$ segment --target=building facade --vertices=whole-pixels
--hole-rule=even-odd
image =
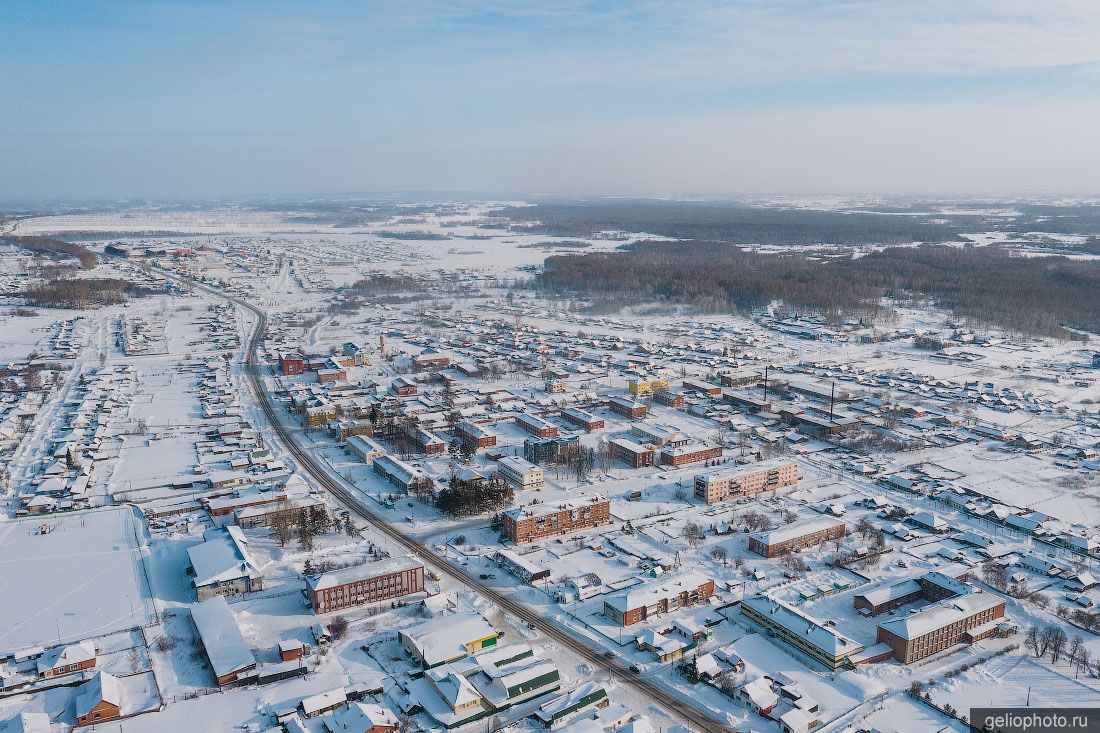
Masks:
[[[376,603],[423,591],[425,587],[424,565],[407,558],[399,558],[374,562],[308,577],[306,581],[307,589],[314,612],[320,614]]]
[[[798,463],[789,461],[768,461],[763,463],[753,464],[696,475],[694,479],[694,496],[708,505],[753,496],[759,493],[797,485],[800,478]]]
[[[506,512],[503,518],[502,538],[518,545],[550,537],[556,537],[610,523],[610,501],[601,495],[589,495],[562,502],[529,505]]]

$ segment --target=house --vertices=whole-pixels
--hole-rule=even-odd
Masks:
[[[377,704],[356,701],[350,703],[345,707],[339,708],[323,718],[322,723],[326,733],[387,733],[394,730],[399,726],[400,722],[396,715],[388,708]]]
[[[920,527],[936,533],[946,533],[949,527],[945,520],[931,512],[924,511],[912,515],[909,519],[912,523]]]
[[[1090,589],[1097,585],[1096,579],[1089,572],[1083,572],[1075,575],[1067,580],[1064,585],[1067,590],[1080,593]]]
[[[541,705],[534,715],[545,727],[550,728],[556,727],[562,722],[578,716],[583,712],[607,707],[610,703],[606,690],[601,682],[593,680],[584,683],[571,691]]]
[[[97,658],[97,648],[94,642],[89,639],[75,644],[69,644],[53,648],[40,656],[36,663],[38,675],[43,678],[50,678],[85,670],[95,667]]]
[[[335,710],[347,704],[348,700],[345,688],[340,687],[335,689],[309,696],[301,700],[298,705],[298,709],[306,719],[315,718]]]
[[[218,686],[223,686],[238,681],[257,669],[257,661],[248,646],[224,597],[216,596],[194,604],[191,608],[192,619],[198,632],[200,642],[208,658]]]
[[[759,676],[741,686],[735,694],[736,699],[750,709],[762,716],[768,717],[779,701],[778,695],[773,691],[771,683],[765,677]]]
[[[122,706],[122,691],[117,677],[100,670],[89,681],[77,688],[74,698],[77,725],[91,725],[120,717]]]
[[[482,650],[495,646],[500,634],[479,613],[467,612],[439,617],[409,628],[399,631],[399,639],[405,651],[425,669],[429,669],[457,661]]]
[[[239,526],[230,525],[224,528],[211,529],[204,533],[204,542],[187,549],[189,564],[188,572],[192,577],[191,584],[195,589],[197,599],[201,601],[215,596],[240,594],[261,590],[263,586],[263,576],[258,564],[249,551],[247,538]]]

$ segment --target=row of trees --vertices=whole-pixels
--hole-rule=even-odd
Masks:
[[[144,295],[152,291],[123,279],[113,278],[70,278],[52,280],[44,284],[30,287],[22,291],[21,296],[34,306],[45,307],[83,309],[92,307],[123,304],[129,297]]]
[[[98,261],[96,254],[80,245],[43,236],[25,236],[9,235],[4,239],[24,249],[53,256],[66,255],[76,258],[83,269],[91,269],[95,267]]]

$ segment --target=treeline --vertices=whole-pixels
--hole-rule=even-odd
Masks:
[[[722,312],[760,308],[779,298],[791,306],[812,310],[855,312],[872,312],[878,310],[882,289],[869,284],[848,279],[843,273],[827,267],[819,260],[796,254],[758,254],[734,245],[654,242],[641,242],[626,250],[575,255],[556,255],[546,259],[543,272],[535,278],[535,286],[554,292],[576,291],[594,297],[639,302],[665,299],[693,306],[705,312]]]
[[[90,250],[80,245],[42,236],[24,236],[11,235],[4,238],[15,245],[33,252],[56,256],[60,254],[72,256],[79,261],[83,269],[91,269],[95,267],[98,261],[96,254]]]
[[[638,200],[570,202],[550,202],[532,206],[507,208],[499,213],[512,221],[523,224],[522,231],[556,236],[585,237],[608,231],[639,232],[700,242],[708,241],[738,244],[798,245],[829,244],[903,244],[960,240],[957,226],[927,217],[890,215],[872,212],[852,212],[750,207],[735,202],[689,202]]]
[[[75,278],[52,280],[44,284],[23,290],[21,294],[30,304],[41,307],[83,309],[91,307],[114,305],[124,303],[128,298],[150,294],[151,290],[134,284],[126,280],[114,278]]]
[[[962,317],[996,325],[1026,335],[1077,338],[1068,328],[1100,333],[1100,262],[1056,256],[1021,257],[1000,246],[927,246],[884,248],[861,257],[824,259],[815,255],[759,253],[726,244],[643,242],[621,251],[548,257],[533,286],[554,294],[578,293],[594,299],[613,299],[621,305],[662,299],[691,306],[707,312],[759,309],[777,300],[802,311],[850,317],[873,316],[883,311],[882,296],[909,301],[929,301]]]

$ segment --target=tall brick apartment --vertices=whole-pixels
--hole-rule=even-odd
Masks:
[[[779,459],[724,469],[703,474],[699,474],[694,477],[694,496],[707,504],[713,504],[753,496],[759,493],[797,485],[800,479],[798,463]]]
[[[600,495],[587,495],[561,502],[527,505],[505,513],[503,519],[503,538],[516,544],[521,544],[552,537],[556,537],[610,523],[610,500]]]
[[[315,613],[326,613],[388,600],[402,596],[423,591],[425,587],[424,566],[411,558],[391,558],[384,560],[351,567],[307,577],[307,593]]]

